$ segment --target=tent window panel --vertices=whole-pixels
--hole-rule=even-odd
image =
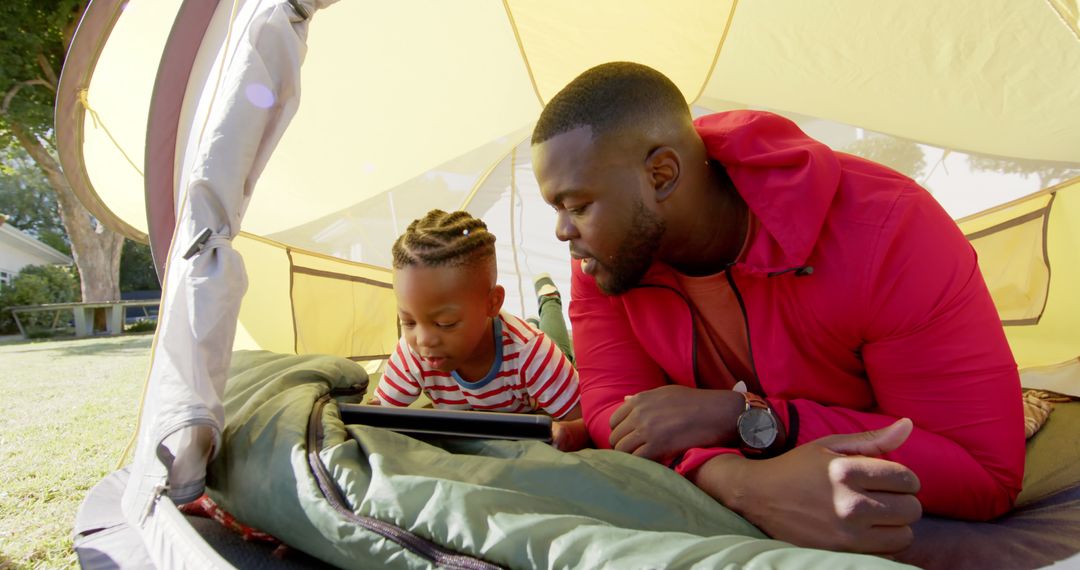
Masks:
[[[352,328],[349,338],[351,345],[351,357],[364,359],[381,358],[388,358],[395,348],[398,340],[398,324],[395,298],[392,289],[359,285],[353,287],[353,298],[354,316]]]
[[[1007,326],[1033,325],[1039,322],[1047,301],[1050,277],[1050,268],[1047,255],[1045,226],[1049,210],[1049,206],[967,236],[979,256],[979,265],[1003,324]]]
[[[296,335],[296,354],[331,354],[362,361],[377,358],[383,358],[394,349],[398,338],[394,295],[389,284],[361,277],[298,267],[293,267],[292,296]]]

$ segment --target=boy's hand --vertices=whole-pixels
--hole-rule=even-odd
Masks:
[[[576,451],[588,446],[589,442],[588,434],[583,419],[576,419],[565,421],[554,421],[552,427],[552,445],[558,449],[565,452]]]

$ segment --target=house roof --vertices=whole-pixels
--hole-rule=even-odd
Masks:
[[[7,243],[17,248],[30,253],[40,258],[47,263],[68,265],[74,263],[73,259],[52,247],[41,242],[30,235],[6,223],[7,216],[0,214],[0,242]]]

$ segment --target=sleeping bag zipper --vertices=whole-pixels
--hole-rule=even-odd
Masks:
[[[361,527],[393,542],[439,567],[444,568],[467,570],[495,570],[501,567],[482,560],[455,552],[390,523],[371,517],[359,515],[349,507],[344,496],[330,475],[319,454],[322,448],[323,436],[322,413],[332,394],[325,394],[315,402],[309,420],[307,435],[308,463],[312,474],[316,479],[321,493],[330,505],[345,518]]]

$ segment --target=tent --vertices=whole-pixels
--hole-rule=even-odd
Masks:
[[[389,244],[409,222],[431,208],[466,209],[484,218],[499,237],[500,281],[508,288],[507,308],[518,313],[536,312],[526,291],[533,275],[547,271],[566,290],[569,270],[565,246],[553,238],[554,214],[540,201],[530,169],[528,135],[544,103],[576,74],[602,61],[633,60],[655,67],[675,80],[696,113],[756,107],[788,115],[822,141],[892,165],[923,183],[954,215],[974,245],[1028,385],[1080,395],[1079,263],[1080,229],[1080,17],[1075,0],[987,0],[979,3],[920,0],[905,2],[684,0],[666,3],[639,1],[368,2],[324,0],[93,0],[72,43],[57,94],[56,128],[61,164],[80,199],[102,223],[132,239],[149,241],[165,287],[131,476],[123,494],[123,511],[161,564],[183,551],[185,542],[163,538],[190,535],[163,490],[177,503],[200,493],[206,461],[220,433],[222,388],[232,349],[255,348],[287,353],[341,355],[375,371],[390,352],[398,336],[388,269]]]

